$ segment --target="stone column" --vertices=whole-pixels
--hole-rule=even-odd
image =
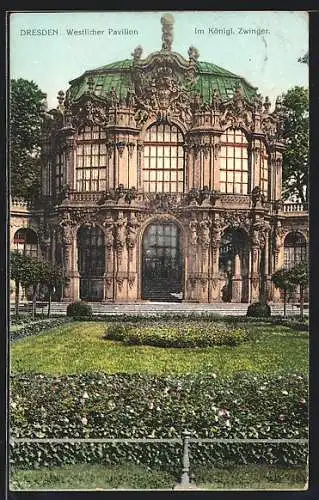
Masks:
[[[127,223],[127,234],[126,238],[127,246],[127,254],[128,258],[127,267],[127,300],[137,300],[138,292],[138,283],[136,246],[137,240],[137,232],[139,227],[139,223],[137,218],[134,212],[131,212],[129,219]]]
[[[187,267],[186,285],[185,296],[185,300],[191,301],[195,302],[199,300],[199,282],[198,278],[199,273],[198,266],[198,259],[199,247],[198,243],[199,239],[198,230],[198,222],[196,217],[192,214],[188,227],[188,237],[187,239],[188,243],[186,255],[187,263],[186,267]]]
[[[116,266],[115,279],[115,283],[114,290],[115,288],[114,299],[117,300],[127,300],[127,261],[126,232],[127,221],[122,212],[118,212],[118,216],[115,225],[115,242],[116,256],[115,260]]]
[[[259,299],[259,282],[260,278],[259,271],[259,247],[258,245],[253,243],[251,249],[251,293],[250,298],[251,302],[258,301]]]
[[[239,253],[236,253],[234,257],[234,274],[232,280],[232,297],[231,301],[234,302],[241,302],[242,277],[241,276],[241,265]]]
[[[220,226],[220,221],[216,216],[212,226],[211,247],[211,268],[210,291],[210,302],[218,302],[221,300],[220,293],[219,267],[219,256],[221,235]]]
[[[72,273],[73,266],[72,263],[72,254],[73,236],[71,226],[67,225],[64,225],[62,231],[62,237],[63,259],[64,275],[67,280],[64,285],[63,294],[63,301],[68,302],[72,301],[73,278]]]
[[[210,231],[210,222],[204,213],[203,218],[199,224],[200,228],[200,242],[201,246],[200,263],[200,275],[199,300],[202,302],[208,302],[208,290],[209,278],[210,256],[210,242],[211,238]]]
[[[74,255],[73,262],[73,268],[72,272],[73,280],[73,300],[75,301],[80,299],[80,276],[78,266],[78,252],[77,241],[76,236],[73,241],[73,257]]]
[[[269,231],[266,231],[265,236],[265,246],[264,250],[265,254],[265,262],[264,277],[263,277],[265,281],[264,285],[265,289],[265,296],[266,300],[270,299],[271,286],[270,265],[269,259],[270,249],[269,241],[270,235]]]
[[[108,213],[103,223],[105,230],[105,265],[104,288],[104,300],[109,301],[114,300],[114,223],[113,218]]]

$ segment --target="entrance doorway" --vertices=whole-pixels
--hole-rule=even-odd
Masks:
[[[180,231],[178,226],[172,222],[157,222],[149,225],[144,232],[142,248],[142,258],[143,262],[142,267],[142,298],[147,300],[168,301],[174,302],[179,301],[183,298],[183,291],[182,282],[183,270],[182,257],[180,249]]]

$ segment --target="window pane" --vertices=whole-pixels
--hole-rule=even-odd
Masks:
[[[180,169],[178,176],[182,187],[184,162],[184,151],[182,146],[177,146],[176,142],[179,141],[183,142],[183,135],[178,131],[177,127],[166,124],[164,125],[152,125],[148,130],[144,144],[144,180],[148,179],[147,171],[151,168],[156,169],[158,175],[151,174],[151,179],[157,179],[156,188],[156,192],[176,192],[177,188],[176,180],[177,176],[176,169]],[[152,157],[150,162],[146,162],[148,149],[150,148]],[[153,193],[155,190],[154,185],[144,185],[144,189],[149,188]],[[165,140],[165,145],[162,144]]]

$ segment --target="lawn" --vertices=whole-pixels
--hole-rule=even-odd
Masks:
[[[241,327],[245,326],[249,331],[251,339],[237,346],[218,346],[206,348],[165,348],[146,346],[128,346],[118,342],[103,339],[107,322],[73,322],[48,331],[35,337],[28,337],[11,346],[11,373],[39,373],[55,375],[76,374],[93,372],[116,373],[145,373],[157,375],[196,373],[215,373],[221,376],[230,376],[239,371],[270,374],[297,372],[308,373],[308,332],[294,331],[292,327],[257,322],[244,324],[240,323]]]
[[[86,490],[121,489],[173,489],[179,479],[167,472],[157,469],[149,469],[141,465],[129,464],[113,466],[107,466],[83,464],[65,466],[60,468],[44,468],[36,470],[13,470],[11,476],[11,489],[22,490],[39,489],[82,489]],[[203,490],[211,489],[224,490],[237,489],[282,490],[305,489],[306,479],[306,471],[304,467],[291,467],[284,468],[262,465],[249,465],[245,466],[233,464],[227,467],[219,468],[200,468],[195,471],[196,486]]]

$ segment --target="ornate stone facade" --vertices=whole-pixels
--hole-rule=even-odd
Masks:
[[[233,87],[231,96],[222,94],[212,83],[205,95],[200,91],[200,80],[206,77],[197,49],[190,47],[187,59],[172,51],[173,33],[173,18],[162,16],[162,49],[142,59],[142,47],[135,48],[129,65],[115,70],[126,78],[126,91],[115,86],[104,92],[104,81],[110,82],[113,74],[102,68],[85,74],[73,81],[67,93],[59,92],[57,109],[43,112],[42,155],[42,197],[30,215],[44,257],[62,265],[69,280],[59,296],[63,300],[137,301],[147,299],[217,302],[224,300],[248,302],[258,300],[263,293],[271,300],[279,300],[278,292],[271,286],[270,275],[284,264],[284,238],[290,231],[299,231],[308,239],[308,214],[306,210],[287,211],[281,200],[282,157],[285,146],[282,136],[282,105],[278,98],[273,112],[268,98],[263,99],[246,81],[225,71],[224,77]],[[18,215],[12,212],[11,223],[15,229],[20,224]],[[214,81],[214,70],[211,64],[210,82]]]

